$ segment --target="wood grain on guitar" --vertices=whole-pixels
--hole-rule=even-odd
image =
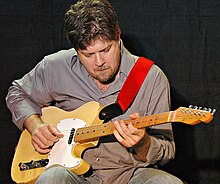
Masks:
[[[113,122],[102,124],[102,121],[98,117],[100,111],[102,107],[98,102],[89,102],[73,111],[69,112],[53,107],[47,107],[42,109],[42,120],[47,123],[51,123],[57,125],[58,129],[65,135],[53,147],[49,154],[43,155],[35,151],[31,143],[31,136],[25,129],[22,133],[19,140],[14,156],[11,169],[11,175],[13,180],[17,183],[34,183],[41,173],[48,168],[59,165],[69,169],[78,175],[86,173],[91,166],[81,158],[83,151],[88,148],[96,146],[100,137],[111,135],[115,128]],[[168,112],[141,117],[135,120],[125,120],[125,123],[131,122],[137,128],[148,127],[171,122],[178,122],[193,125],[203,122],[208,123],[212,121],[214,111],[210,109],[190,108],[181,107],[176,110]]]

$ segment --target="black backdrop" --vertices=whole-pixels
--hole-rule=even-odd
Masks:
[[[202,123],[195,126],[180,124],[173,124],[177,150],[176,158],[163,169],[165,169],[192,184],[220,184],[220,178],[220,79],[220,0],[139,0],[135,1],[127,0],[110,0],[117,12],[120,25],[125,46],[134,54],[141,55],[152,59],[163,69],[170,81],[171,86],[172,104],[173,110],[181,106],[187,106],[191,104],[199,106],[217,108],[213,122],[207,125]],[[32,1],[18,0],[20,1],[12,0],[8,1],[0,0],[0,74],[1,78],[0,87],[0,102],[1,106],[0,113],[0,183],[12,183],[10,176],[10,166],[13,156],[14,149],[19,138],[20,133],[13,123],[11,123],[11,116],[5,105],[5,98],[8,88],[13,80],[21,77],[27,72],[31,70],[45,55],[70,47],[64,35],[63,22],[63,15],[67,8],[75,1],[57,0],[36,0]]]

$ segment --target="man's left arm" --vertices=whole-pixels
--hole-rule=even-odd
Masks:
[[[175,145],[173,139],[173,134],[171,124],[169,123],[152,127],[149,132],[146,132],[146,129],[138,129],[131,125],[133,124],[126,125],[121,121],[116,121],[115,124],[116,130],[114,134],[118,141],[123,145],[128,148],[133,148],[136,153],[139,159],[147,163],[145,165],[156,165],[154,164],[163,165],[169,161],[174,158],[175,150]],[[157,114],[163,112],[169,111],[170,105],[170,92],[169,83],[166,77],[163,72],[159,69],[156,76],[152,82],[152,91],[150,101],[148,105],[148,114]],[[129,117],[133,119],[140,117],[137,113],[134,114]]]

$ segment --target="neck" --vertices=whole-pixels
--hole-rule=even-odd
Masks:
[[[97,85],[102,92],[104,92],[109,88],[110,84],[117,80],[119,77],[119,71],[116,76],[113,78],[115,79],[108,83],[102,83],[98,80],[94,78],[94,80]]]
[[[96,83],[99,88],[102,92],[105,92],[108,88],[110,86],[110,82],[109,84],[103,84],[98,81],[99,80],[95,80]]]
[[[120,74],[119,73],[121,72],[118,72],[117,75],[115,75],[114,79],[109,81],[108,83],[103,83],[98,80],[94,78],[93,79],[101,91],[104,92],[109,88],[110,84],[117,80],[118,80]]]

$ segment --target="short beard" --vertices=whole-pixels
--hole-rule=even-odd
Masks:
[[[104,84],[108,84],[112,83],[115,79],[118,73],[119,69],[119,66],[118,69],[111,75],[107,78],[101,78],[97,77],[96,79],[101,83]]]
[[[113,82],[115,80],[116,74],[114,74],[110,76],[106,79],[103,79],[97,78],[98,81],[103,84],[109,84]]]

